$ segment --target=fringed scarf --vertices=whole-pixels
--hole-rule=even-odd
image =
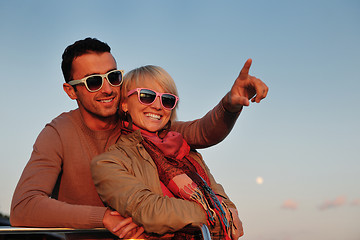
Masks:
[[[210,187],[210,181],[208,175],[198,162],[189,155],[190,147],[183,138],[182,135],[176,132],[168,132],[164,138],[159,138],[157,134],[140,129],[143,139],[142,144],[153,160],[157,168],[160,180],[173,194],[176,197],[196,202],[202,206],[206,213],[208,224],[212,229],[215,225],[217,216],[221,225],[222,233],[221,232],[222,238],[227,240],[230,239],[229,234],[230,225],[223,207],[221,197],[217,196]],[[133,131],[123,127],[122,133],[126,134]],[[137,126],[133,126],[134,129],[139,129]]]

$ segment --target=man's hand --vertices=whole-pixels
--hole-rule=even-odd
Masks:
[[[225,109],[231,112],[239,112],[243,106],[249,106],[249,100],[259,103],[263,98],[265,98],[268,92],[268,87],[259,79],[253,76],[249,75],[249,70],[252,63],[252,59],[248,59],[245,63],[240,73],[230,91],[227,95],[225,99],[224,105]]]
[[[142,235],[144,231],[143,227],[140,227],[136,224],[132,222],[132,218],[125,218],[121,216],[118,212],[107,209],[103,218],[103,224],[105,228],[106,228],[112,233],[117,236],[121,238],[137,238]]]
[[[244,235],[242,223],[240,219],[239,220],[238,211],[234,208],[229,208],[230,211],[232,215],[234,227],[233,225],[231,232],[231,236],[232,240],[236,240],[240,237]]]

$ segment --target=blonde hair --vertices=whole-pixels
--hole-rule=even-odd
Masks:
[[[125,74],[121,89],[121,100],[120,104],[127,98],[127,94],[131,89],[129,89],[133,86],[141,87],[141,81],[154,81],[158,84],[163,88],[165,92],[174,94],[174,95],[178,96],[178,93],[176,85],[172,77],[162,68],[158,66],[151,65],[147,65],[132,70]],[[176,111],[178,107],[178,102],[175,108],[172,110],[170,120],[173,121],[177,119]]]

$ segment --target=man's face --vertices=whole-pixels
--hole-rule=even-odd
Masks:
[[[99,91],[93,92],[89,92],[83,84],[77,84],[75,93],[79,108],[86,123],[92,125],[94,122],[99,120],[103,122],[108,121],[105,119],[112,119],[117,112],[120,99],[120,86],[116,87],[111,86],[107,80],[103,79],[104,82],[102,87]],[[72,79],[77,80],[93,74],[104,74],[117,68],[116,63],[111,53],[106,52],[104,53],[91,53],[85,54],[74,59],[72,65]]]

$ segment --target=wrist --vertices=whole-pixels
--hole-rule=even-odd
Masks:
[[[225,111],[231,113],[235,113],[235,114],[239,113],[243,109],[243,105],[237,104],[232,104],[231,98],[231,94],[229,91],[222,100],[222,105]]]

